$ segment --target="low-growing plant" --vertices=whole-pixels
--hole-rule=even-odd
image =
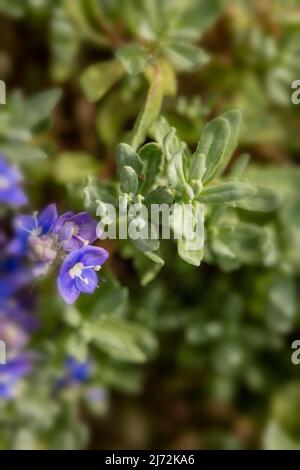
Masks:
[[[299,448],[298,390],[300,369],[291,362],[291,345],[299,325],[297,285],[300,267],[299,246],[299,171],[297,165],[299,144],[297,107],[291,104],[291,85],[300,70],[296,59],[299,22],[296,12],[297,0],[282,8],[281,2],[267,2],[262,16],[259,3],[187,0],[140,0],[108,1],[102,0],[0,1],[5,38],[10,28],[18,42],[10,41],[0,70],[7,84],[5,105],[0,104],[0,339],[6,347],[5,364],[0,364],[1,449],[74,449],[110,446],[236,448]],[[118,427],[142,428],[130,436],[98,435],[94,428],[95,418],[101,424],[114,406]],[[169,414],[178,418],[179,432],[169,428],[158,443],[161,419],[171,428]],[[26,58],[17,76],[19,51],[25,26],[29,42],[20,51]],[[39,63],[32,54],[36,36],[46,60]]]

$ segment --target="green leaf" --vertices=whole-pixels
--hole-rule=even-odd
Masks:
[[[78,34],[81,39],[82,37],[98,47],[110,47],[111,44],[109,39],[104,35],[102,33],[100,28],[94,28],[90,21],[89,21],[87,9],[89,5],[87,0],[64,0],[63,4],[66,11],[71,20],[73,21],[76,28]]]
[[[54,108],[57,104],[62,94],[61,90],[56,88],[51,90],[41,92],[31,97],[26,101],[25,110],[26,125],[30,128],[34,127],[39,123],[48,117]]]
[[[248,166],[250,159],[250,155],[248,154],[244,154],[239,157],[230,170],[230,177],[233,179],[238,179],[243,177],[246,170]]]
[[[205,189],[198,195],[196,199],[200,202],[210,204],[223,204],[248,198],[256,195],[257,191],[256,187],[248,183],[233,181],[211,186]]]
[[[164,186],[158,186],[158,187],[148,194],[144,200],[143,203],[145,206],[149,207],[153,204],[166,204],[170,205],[173,203],[174,199],[174,195],[173,193],[168,187]]]
[[[155,253],[151,252],[145,252],[144,255],[150,259],[150,260],[159,265],[163,266],[165,263],[163,259]]]
[[[91,322],[91,327],[93,327],[93,323],[100,318],[106,317],[117,316],[122,316],[125,314],[128,307],[128,289],[124,287],[117,286],[113,286],[104,295],[99,296],[96,302],[97,303],[93,302],[90,314]]]
[[[171,127],[165,117],[161,116],[158,120],[155,127],[154,132],[155,140],[162,146],[163,146],[165,139],[170,132],[171,131]]]
[[[217,175],[221,174],[228,164],[233,154],[237,147],[240,131],[242,116],[241,110],[234,109],[230,110],[222,115],[221,118],[226,120],[229,125],[230,129],[229,139],[226,145],[225,152],[222,158],[220,165],[217,170]]]
[[[181,189],[181,187],[185,185],[186,182],[185,179],[183,161],[183,151],[177,151],[176,153],[172,155],[171,159],[168,164],[167,171],[168,180],[169,182],[174,188]]]
[[[162,160],[163,154],[161,148],[158,144],[154,143],[150,143],[145,145],[139,150],[139,154],[144,164],[144,181],[142,187],[142,191],[145,195],[151,190],[160,172],[162,164]]]
[[[204,254],[203,249],[197,250],[190,250],[188,246],[189,246],[188,242],[185,240],[178,240],[177,245],[178,251],[178,255],[186,262],[197,267],[200,266]]]
[[[146,238],[141,236],[135,240],[131,239],[132,244],[139,250],[143,252],[150,252],[159,250],[160,242],[158,239],[151,239],[150,236]],[[149,223],[150,227],[150,231],[151,229],[155,232],[155,227]]]
[[[117,155],[116,155],[118,170],[120,174],[124,166],[129,166],[134,169],[136,173],[140,176],[143,172],[143,163],[141,159],[131,146],[127,144],[123,143],[118,145],[117,150]]]
[[[136,121],[133,131],[132,146],[136,151],[144,141],[151,127],[157,119],[159,115],[162,103],[163,97],[163,82],[160,69],[155,66],[153,74],[153,79],[150,86],[147,97],[144,107],[141,111]]]
[[[281,203],[281,199],[279,195],[273,190],[262,187],[256,186],[257,192],[254,196],[237,202],[234,207],[236,207],[251,211],[263,212],[267,212],[272,211],[278,208]]]
[[[66,353],[76,358],[77,360],[82,361],[87,361],[88,351],[87,343],[84,338],[81,337],[80,334],[71,334],[68,339],[66,343]]]
[[[134,266],[136,270],[137,269],[142,287],[148,285],[157,275],[160,271],[164,265],[164,260],[159,256],[155,253],[151,252],[136,252],[134,256]]]
[[[175,23],[171,31],[171,35],[180,38],[190,41],[197,41],[201,36],[217,19],[224,9],[224,4],[223,0],[197,0],[195,1],[190,1],[185,4],[182,4],[183,7],[178,15]]]
[[[132,167],[128,166],[124,166],[122,169],[120,176],[121,186],[121,191],[124,193],[130,194],[131,193],[136,194],[138,189],[138,177],[136,172]]]
[[[281,274],[279,275],[274,275],[270,280],[267,291],[267,299],[264,306],[264,318],[268,326],[269,330],[281,334],[286,334],[290,332],[295,322],[298,310],[297,307],[297,292],[296,281],[290,276]]]
[[[178,70],[183,71],[193,71],[198,69],[205,65],[209,62],[209,57],[207,53],[202,49],[198,47],[182,41],[176,41],[169,43],[164,47],[164,51],[167,56]]]
[[[154,58],[157,64],[161,71],[161,75],[163,83],[163,92],[165,96],[175,96],[177,92],[177,79],[176,72],[172,64],[167,58],[162,57],[160,58]],[[150,84],[153,78],[153,73],[155,73],[155,69],[148,67],[145,74]]]
[[[26,164],[30,165],[38,160],[45,159],[47,156],[44,151],[39,149],[15,143],[0,143],[0,153],[4,155],[9,159],[18,163],[26,165]]]
[[[116,57],[122,64],[127,73],[133,75],[138,74],[144,71],[148,65],[150,59],[148,51],[144,48],[136,44],[128,44],[118,49],[116,53]]]
[[[115,60],[110,61],[102,62],[92,65],[85,71],[80,80],[81,86],[88,100],[92,102],[96,101],[102,98],[109,90],[112,86],[122,78],[124,72],[123,68],[119,62]]]
[[[263,259],[264,251],[264,247],[267,240],[266,232],[258,226],[253,224],[243,222],[236,224],[223,224],[218,230],[218,236],[236,256],[238,260],[244,263],[253,264],[259,262]]]
[[[94,324],[93,339],[95,344],[110,356],[119,360],[137,363],[143,363],[154,353],[157,347],[157,343],[155,338],[150,331],[141,325],[118,318],[111,318],[105,318]]]
[[[216,172],[224,157],[230,136],[230,127],[227,121],[223,118],[217,118],[204,127],[196,152],[197,155],[204,154],[206,157],[206,170],[202,178],[203,182],[206,182],[212,178]]]
[[[80,40],[75,26],[68,16],[67,13],[63,7],[56,7],[53,12],[50,21],[50,29],[49,33],[50,39],[51,63],[50,65],[51,69],[51,77],[56,81],[61,81],[69,79],[74,71],[76,64],[76,59],[79,52]]]
[[[178,213],[176,217],[181,218],[181,222],[183,224],[183,230],[182,237],[178,240],[177,245],[178,253],[181,258],[188,263],[195,266],[200,266],[204,254],[203,250],[204,246],[204,205],[198,203],[192,207],[192,211],[190,215],[190,219],[182,218],[183,214]],[[179,222],[175,220],[173,223],[173,229],[174,227],[176,235],[176,229],[174,225]]]
[[[206,158],[205,154],[201,153],[198,153],[198,151],[196,151],[192,158],[191,165],[189,171],[189,179],[190,181],[194,181],[201,182],[206,170]]]
[[[97,209],[98,205],[97,200],[101,201],[105,203],[117,206],[119,193],[117,186],[114,182],[103,182],[92,176],[87,177],[87,182],[83,190],[84,198],[84,204],[85,208],[94,213]]]

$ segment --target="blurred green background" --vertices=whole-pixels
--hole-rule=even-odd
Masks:
[[[54,200],[61,210],[83,210],[83,179],[93,175],[108,186],[116,180],[115,151],[117,144],[127,140],[138,113],[144,103],[151,76],[147,73],[138,73],[147,57],[133,61],[119,60],[117,51],[127,43],[149,48],[160,64],[164,82],[164,99],[161,112],[177,130],[179,136],[194,150],[204,123],[230,108],[240,108],[243,113],[242,133],[234,159],[247,152],[252,158],[246,175],[250,181],[272,188],[284,198],[280,208],[272,213],[243,215],[244,221],[265,227],[272,243],[263,255],[243,246],[232,266],[213,253],[199,269],[186,264],[176,256],[174,246],[166,244],[161,247],[166,266],[153,265],[126,245],[110,242],[105,245],[112,255],[103,286],[92,299],[84,299],[74,308],[63,308],[47,279],[36,287],[37,314],[42,320],[43,328],[32,341],[32,347],[51,358],[41,369],[28,379],[20,398],[12,403],[0,403],[0,442],[2,448],[227,449],[271,449],[300,448],[300,367],[291,363],[292,341],[300,338],[299,283],[300,261],[300,106],[292,103],[292,82],[300,78],[300,2],[296,0],[227,1],[189,0],[85,0],[0,0],[0,79],[6,81],[8,96],[7,105],[0,108],[0,152],[10,155],[21,164],[27,179],[33,208],[39,208]],[[69,352],[83,359],[92,358],[95,371],[91,383],[53,398],[49,392],[49,382],[60,367],[62,357]],[[25,138],[31,105],[27,98],[49,88],[61,88],[62,95],[52,114],[52,127],[43,121]],[[89,328],[103,318],[112,320],[103,326],[114,339],[108,346],[99,336],[99,347],[88,344]],[[114,317],[132,320],[137,328],[126,332],[126,343],[114,348],[116,330],[122,335],[122,324],[114,324]],[[86,399],[94,386],[101,387],[104,396],[96,402]],[[47,153],[48,159],[39,159],[39,152]],[[210,59],[203,62],[204,51]]]

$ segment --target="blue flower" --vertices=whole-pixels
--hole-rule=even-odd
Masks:
[[[98,278],[96,273],[99,271],[108,258],[109,255],[107,251],[99,247],[87,246],[69,254],[65,259],[61,267],[58,278],[57,283],[60,294],[66,303],[73,304],[77,299],[81,293],[92,294],[98,285]]]
[[[10,253],[17,254],[25,254],[29,246],[33,255],[39,260],[44,261],[51,261],[55,258],[56,254],[55,250],[53,248],[53,240],[48,237],[54,229],[58,218],[56,206],[55,204],[49,204],[40,215],[36,213],[32,215],[20,215],[16,217],[14,225],[16,236],[9,246]]]
[[[18,207],[27,204],[28,200],[23,190],[21,189],[20,184],[23,178],[21,174],[18,169],[14,166],[7,164],[3,156],[0,156],[0,202],[3,203]]]
[[[81,362],[76,359],[73,357],[69,356],[66,361],[67,377],[71,382],[82,383],[86,381],[90,376],[91,372],[91,366],[89,362]]]
[[[75,215],[71,212],[68,212],[59,218],[55,228],[55,233],[57,234],[58,240],[66,251],[75,251],[86,245],[91,244],[97,239],[96,229],[97,223],[86,211]]]
[[[69,355],[65,362],[65,372],[63,376],[56,382],[55,386],[55,390],[57,391],[67,387],[71,387],[75,385],[83,383],[88,380],[91,374],[91,364],[86,361],[81,362]]]
[[[31,279],[30,272],[24,265],[22,261],[19,257],[11,256],[6,256],[1,260],[0,258],[0,308],[1,306],[1,301],[7,299],[30,282]]]
[[[18,357],[11,359],[5,364],[0,366],[0,398],[4,398],[6,399],[13,398],[16,394],[16,387],[19,381],[25,376],[31,372],[32,368],[32,355],[24,353]]]

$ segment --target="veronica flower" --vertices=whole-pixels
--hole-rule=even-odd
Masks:
[[[72,251],[77,250],[86,245],[91,244],[97,239],[96,230],[97,222],[86,212],[79,213],[74,215],[73,212],[67,212],[58,219],[55,229],[58,240],[66,251]]]
[[[59,379],[56,384],[56,390],[58,390],[67,387],[71,387],[77,384],[83,383],[88,380],[91,374],[91,364],[87,361],[79,361],[70,355],[65,362],[65,372],[62,378]]]
[[[57,210],[55,204],[49,204],[39,216],[36,212],[32,215],[20,215],[16,217],[14,224],[16,235],[15,239],[10,243],[9,248],[10,253],[19,254],[25,254],[27,249],[35,260],[46,262],[50,262],[54,260],[56,256],[56,253],[53,239],[49,237],[54,228],[57,221]]]
[[[2,156],[0,156],[0,203],[5,203],[14,206],[18,207],[24,205],[28,202],[27,198],[23,190],[21,189],[20,184],[23,178],[21,174],[18,169],[14,166],[8,164]]]
[[[16,394],[16,388],[20,380],[29,373],[31,372],[32,368],[32,357],[29,353],[25,353],[17,357],[10,360],[5,364],[0,366],[0,398],[4,398],[6,399],[13,398]]]
[[[26,285],[27,285],[30,280],[30,272],[25,266],[20,258],[15,256],[6,256],[1,260],[0,258],[0,306],[2,300],[8,298],[14,294],[20,289]]]
[[[58,278],[57,283],[60,294],[67,304],[73,304],[77,299],[81,293],[92,294],[98,285],[98,280],[97,273],[108,258],[109,255],[107,251],[101,248],[92,246],[86,246],[74,252],[71,252],[65,259],[61,267]]]
[[[91,371],[91,366],[89,362],[81,362],[76,359],[73,357],[69,356],[66,361],[65,365],[67,370],[67,375],[70,379],[72,381],[80,383],[84,382],[90,377]]]

